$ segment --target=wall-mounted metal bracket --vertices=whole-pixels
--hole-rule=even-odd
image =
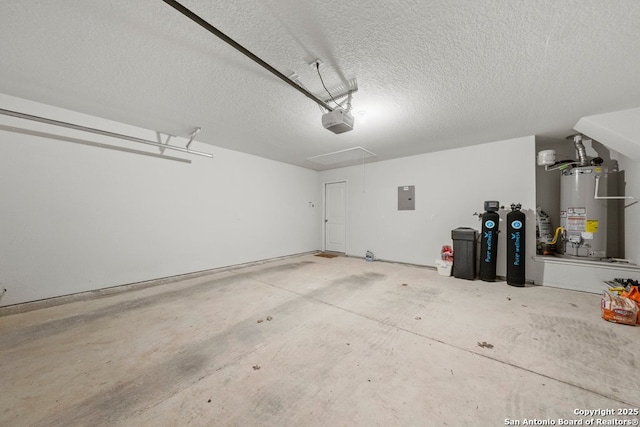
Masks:
[[[186,143],[186,148],[189,149],[189,147],[195,138],[195,137],[199,132],[201,129],[200,127],[196,127],[190,134],[190,138],[187,144]]]
[[[159,137],[161,144],[169,146],[169,142],[172,137],[173,136],[169,134],[167,135],[167,139],[164,143],[161,141],[161,137],[159,134]],[[159,150],[161,154],[164,154],[166,147],[160,146],[159,145]]]

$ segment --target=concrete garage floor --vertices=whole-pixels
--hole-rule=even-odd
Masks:
[[[640,408],[640,328],[609,323],[600,318],[599,295],[542,287],[513,288],[502,282],[490,283],[443,277],[428,268],[342,257],[330,259],[307,255],[15,314],[0,316],[0,425],[7,426],[417,426],[500,426],[511,420],[625,419],[629,417],[575,415],[573,410]]]

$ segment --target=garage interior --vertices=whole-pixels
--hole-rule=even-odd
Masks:
[[[4,384],[0,399],[1,425],[521,425],[524,420],[638,419],[635,413],[587,416],[580,410],[640,408],[638,328],[604,321],[600,311],[601,295],[613,278],[640,279],[640,79],[640,5],[633,1],[529,1],[323,2],[86,1],[8,1],[0,3],[0,198],[0,372]],[[607,233],[606,258],[599,260],[542,255],[536,241],[537,208],[547,212],[554,228],[562,224],[560,173],[537,163],[539,152],[552,149],[560,160],[575,159],[574,134],[583,135],[586,155],[608,171],[607,218],[598,223]],[[443,245],[452,245],[452,230],[463,227],[481,230],[484,201],[500,201],[496,281],[466,280],[437,271]],[[507,284],[507,217],[511,203],[520,203],[526,218],[524,288]],[[322,119],[342,108],[354,117],[353,129],[337,134]]]

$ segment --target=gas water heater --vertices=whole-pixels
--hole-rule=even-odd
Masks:
[[[565,256],[589,259],[601,259],[607,257],[607,194],[607,178],[608,172],[601,158],[588,159],[581,134],[571,136],[575,144],[578,160],[555,162],[555,150],[546,150],[538,153],[538,165],[544,165],[546,170],[561,170],[560,187],[560,226],[556,231],[556,236],[554,240],[558,253]]]
[[[606,249],[607,241],[607,200],[596,198],[600,196],[606,196],[607,180],[607,169],[601,165],[581,166],[562,171],[560,194],[560,226],[564,229],[562,251],[565,255],[600,259],[607,257]]]

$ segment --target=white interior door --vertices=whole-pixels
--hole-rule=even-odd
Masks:
[[[338,182],[336,183],[329,183],[325,184],[325,250],[346,253],[346,248],[345,240],[346,232],[346,182]]]

